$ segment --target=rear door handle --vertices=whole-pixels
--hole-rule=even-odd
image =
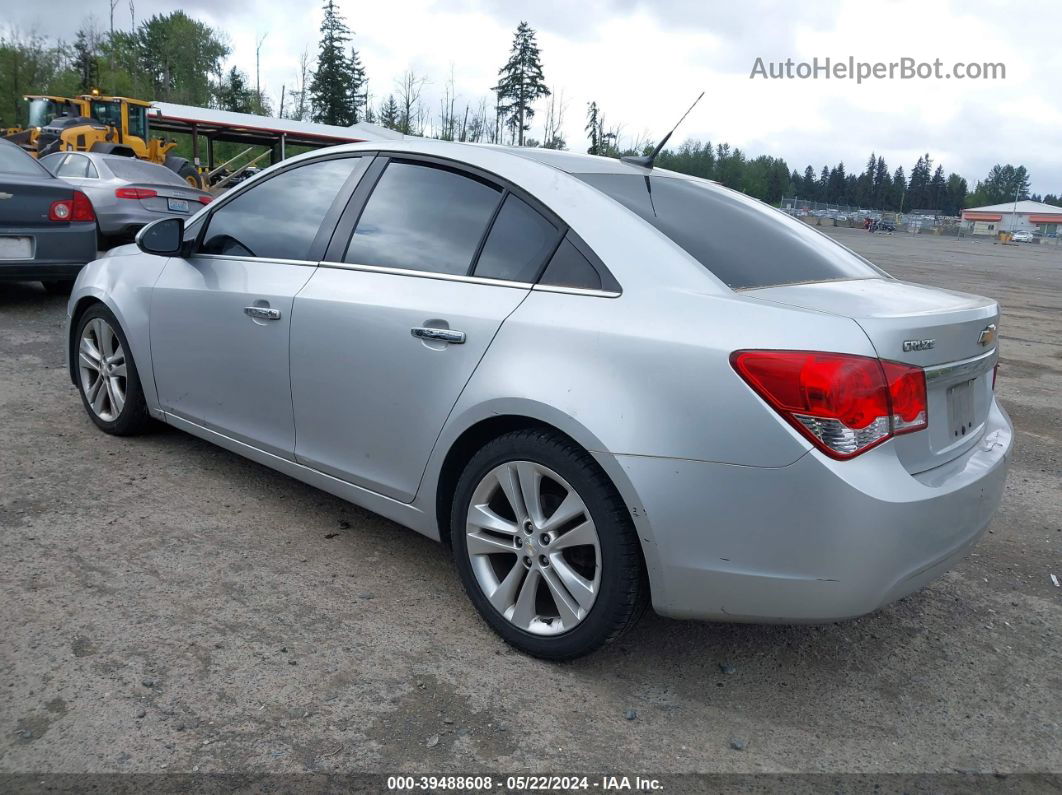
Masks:
[[[425,340],[440,341],[452,344],[463,344],[466,340],[465,332],[448,329],[427,327],[415,327],[411,329],[411,336]]]
[[[256,306],[248,306],[243,308],[244,313],[253,318],[265,320],[277,320],[281,318],[281,310]]]

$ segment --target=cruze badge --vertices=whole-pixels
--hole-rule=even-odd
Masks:
[[[904,352],[923,351],[932,349],[935,345],[935,339],[921,339],[919,340],[907,340],[903,341],[902,348]]]
[[[980,332],[978,339],[978,343],[982,346],[986,347],[994,341],[996,336],[997,328],[995,324],[991,324]]]

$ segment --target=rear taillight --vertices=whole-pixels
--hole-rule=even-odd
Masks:
[[[48,217],[50,221],[69,222],[95,221],[96,217],[91,202],[82,191],[74,191],[72,199],[55,201],[50,205]]]
[[[206,205],[210,203],[213,199],[213,196],[204,195],[197,198],[197,199],[201,204]]]
[[[738,351],[731,355],[731,364],[747,383],[786,420],[827,454],[838,459],[852,458],[898,434],[916,431],[927,427],[927,403],[924,371],[919,368],[865,356],[801,351]]]
[[[116,198],[125,199],[144,199],[157,197],[157,191],[151,189],[135,188],[126,188],[117,188],[115,191]]]

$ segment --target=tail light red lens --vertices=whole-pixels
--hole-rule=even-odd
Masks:
[[[137,188],[126,188],[117,188],[115,191],[116,198],[127,199],[144,199],[157,197],[157,191],[151,189]]]
[[[74,191],[72,199],[55,201],[50,205],[48,217],[50,221],[63,222],[70,222],[95,221],[96,217],[93,206],[87,196],[82,191]]]
[[[199,196],[197,200],[202,204],[205,205],[209,204],[213,199],[213,196],[203,195],[204,196]]]
[[[839,459],[852,458],[898,434],[912,432],[927,427],[927,403],[924,370],[900,363],[853,355],[802,351],[738,351],[731,355],[732,366],[755,391],[785,419],[826,454]]]

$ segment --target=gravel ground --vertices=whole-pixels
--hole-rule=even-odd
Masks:
[[[135,440],[108,438],[91,425],[62,366],[64,303],[31,284],[0,286],[0,772],[468,772],[482,769],[503,773],[593,771],[639,773],[770,771],[847,772],[1062,771],[1062,592],[1048,575],[1062,576],[1062,250],[837,229],[833,234],[901,278],[998,297],[1004,308],[999,395],[1017,425],[1017,450],[1001,510],[983,541],[957,569],[922,591],[872,616],[835,625],[790,627],[683,623],[649,615],[619,643],[573,664],[550,665],[513,653],[484,626],[465,598],[445,550],[412,532],[192,437],[164,428]]]

